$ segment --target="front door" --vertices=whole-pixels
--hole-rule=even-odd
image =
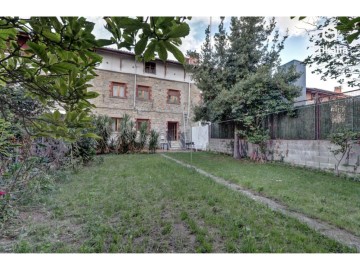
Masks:
[[[177,141],[178,139],[178,122],[168,122],[168,140],[173,141]]]

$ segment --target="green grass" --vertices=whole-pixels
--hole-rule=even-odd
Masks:
[[[332,173],[324,172],[303,168],[295,167],[280,163],[256,163],[246,160],[238,161],[229,156],[216,154],[207,152],[193,153],[192,164],[213,174],[227,179],[244,187],[280,201],[291,209],[304,213],[309,216],[326,221],[360,236],[360,182],[357,182],[343,178],[335,177]],[[189,153],[173,153],[168,155],[191,164],[191,157]]]
[[[57,190],[41,199],[42,204],[31,206],[30,217],[24,220],[24,224],[11,251],[16,252],[167,252],[352,252],[355,251],[317,233],[294,219],[282,215],[200,175],[196,172],[185,168],[158,155],[124,155],[120,156],[106,156],[104,164],[82,169],[68,181],[59,184]]]

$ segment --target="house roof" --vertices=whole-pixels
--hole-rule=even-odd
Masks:
[[[117,49],[108,47],[103,47],[101,48],[96,48],[96,51],[100,51],[113,53],[125,55],[134,56],[136,55],[133,52],[122,50]],[[176,64],[179,65],[183,65],[179,62],[174,60],[166,60],[166,63]],[[159,61],[164,62],[161,59],[157,58],[155,58],[155,61]]]
[[[339,93],[327,90],[316,88],[306,88],[306,92],[313,93],[318,93],[331,96],[335,96],[335,95],[337,96],[342,95],[343,97],[344,93]]]

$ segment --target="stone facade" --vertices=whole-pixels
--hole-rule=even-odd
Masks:
[[[121,71],[114,69],[115,64],[113,63],[108,67],[105,65],[111,61],[116,62],[117,58],[122,57],[122,53],[107,55],[107,62],[97,70],[97,76],[92,82],[93,87],[91,90],[99,93],[100,95],[91,101],[96,105],[94,113],[102,115],[107,115],[114,118],[122,118],[125,113],[131,116],[132,120],[141,119],[149,119],[151,129],[154,129],[166,138],[168,127],[168,122],[176,122],[178,127],[178,135],[184,131],[184,113],[189,117],[188,128],[190,128],[192,123],[193,109],[200,101],[200,92],[185,72],[182,65],[171,62],[170,75],[165,72],[154,74],[147,74],[141,68],[143,63],[137,63],[139,72],[131,71],[131,65],[134,65],[134,60],[122,61],[122,67],[125,71]],[[114,97],[111,96],[111,85],[113,82],[126,84],[126,98]],[[142,100],[138,98],[136,93],[138,85],[150,87],[150,100]],[[168,103],[168,90],[178,90],[180,93],[180,100],[179,104]],[[161,62],[156,62],[158,70],[164,70],[164,64]],[[128,53],[125,57],[129,58]],[[171,79],[167,78],[172,75]]]

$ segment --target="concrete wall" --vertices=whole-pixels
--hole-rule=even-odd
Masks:
[[[224,153],[228,154],[233,155],[233,144],[234,140],[232,139],[216,139],[210,138],[209,141],[209,147],[208,147],[210,151],[215,152]]]
[[[326,140],[272,140],[268,142],[268,160],[283,161],[295,165],[303,166],[325,170],[334,170],[335,166],[337,162],[331,150],[337,149],[337,147]],[[340,165],[339,170],[342,172],[352,174],[360,174],[360,145],[355,144],[350,152],[348,160],[344,159]],[[213,151],[232,154],[232,150],[230,151],[228,146],[232,139],[210,139],[209,147],[210,151]],[[248,156],[251,156],[256,146],[249,143],[248,146]]]

